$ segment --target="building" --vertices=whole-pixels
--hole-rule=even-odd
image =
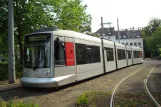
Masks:
[[[96,34],[100,35],[101,38],[102,33],[103,31],[104,37],[104,38],[109,40],[123,44],[125,44],[131,46],[141,47],[143,50],[144,53],[143,37],[142,39],[140,29],[136,29],[128,30],[127,29],[119,31],[120,35],[119,37],[118,35],[118,31],[115,31],[114,27],[110,28],[103,28],[103,29],[101,28],[95,32]],[[144,58],[144,54],[143,52],[143,56]]]

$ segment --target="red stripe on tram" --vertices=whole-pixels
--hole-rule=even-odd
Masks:
[[[74,44],[71,42],[65,42],[66,58],[66,65],[69,66],[74,66],[75,65],[74,52]]]

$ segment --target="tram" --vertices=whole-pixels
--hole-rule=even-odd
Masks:
[[[117,43],[107,40],[80,33],[74,31],[66,30],[51,30],[44,29],[46,30],[40,30],[31,34],[25,36],[24,41],[25,39],[24,46],[24,55],[23,72],[23,76],[20,80],[22,86],[47,88],[52,87],[57,87],[61,86],[86,79],[92,77],[116,70],[125,67],[130,66],[134,64],[142,63],[143,59],[142,54],[142,49],[138,47],[134,47],[121,44]]]

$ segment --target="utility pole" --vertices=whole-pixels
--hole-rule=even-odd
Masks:
[[[134,31],[134,25],[132,29],[133,31],[133,37],[137,36],[136,35]]]
[[[103,21],[103,17],[101,17],[101,23],[102,35],[102,40],[104,38],[104,34]]]
[[[13,0],[8,0],[8,76],[9,82],[10,84],[15,82],[15,61],[14,46],[14,24],[13,9]]]
[[[101,39],[102,45],[102,52],[103,60],[103,64],[104,72],[106,72],[105,63],[104,48],[104,43],[103,42],[104,34],[103,21],[103,17],[101,17],[101,23],[102,35]]]
[[[117,17],[117,24],[118,34],[118,38],[120,44],[120,38],[119,25],[119,21]]]

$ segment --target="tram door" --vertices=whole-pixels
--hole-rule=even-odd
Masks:
[[[54,36],[54,65],[55,71],[54,76],[56,77],[65,76],[73,74],[76,74],[75,59],[74,43],[74,38],[59,36]]]

